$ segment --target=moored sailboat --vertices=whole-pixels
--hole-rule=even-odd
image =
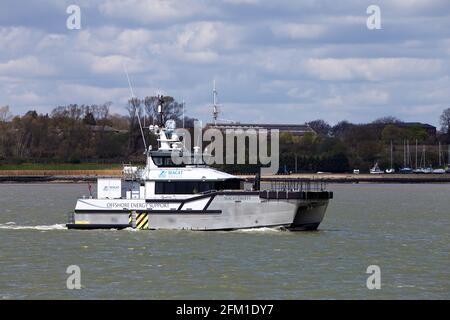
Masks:
[[[398,171],[403,174],[408,174],[413,172],[413,170],[410,163],[411,163],[409,145],[409,140],[405,140],[407,141],[404,141],[404,146],[403,150],[404,156],[404,160],[403,167]]]
[[[393,144],[391,139],[390,146],[390,168],[385,170],[386,173],[390,174],[395,173],[395,169],[393,167]]]

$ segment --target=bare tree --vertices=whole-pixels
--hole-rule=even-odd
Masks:
[[[162,115],[163,125],[166,120],[172,119],[179,122],[182,117],[182,112],[183,105],[174,100],[174,98],[169,96],[162,97],[163,101]],[[143,100],[144,104],[146,113],[153,122],[159,121],[158,115],[158,111],[159,97],[155,96],[148,96]]]
[[[141,106],[141,100],[137,98],[133,98],[128,101],[128,104],[126,108],[128,112],[129,118],[129,132],[128,147],[128,151],[130,154],[136,151],[136,149],[140,136],[139,128],[137,129],[138,124],[137,117],[142,115]]]
[[[110,107],[112,103],[111,102],[107,102],[101,105],[94,105],[90,106],[90,111],[93,115],[96,120],[104,120],[108,118],[109,112]]]
[[[393,116],[387,116],[376,119],[371,123],[375,124],[396,124],[401,123],[403,122],[399,119]]]
[[[450,108],[446,108],[442,113],[440,117],[440,121],[441,129],[442,132],[447,134],[450,135]]]
[[[11,112],[10,114],[10,109],[8,105],[0,107],[0,122],[6,122],[10,120],[11,120],[12,116]]]
[[[330,131],[331,131],[331,127],[328,123],[321,119],[320,119],[309,122],[308,124],[317,134],[322,135],[329,135]]]

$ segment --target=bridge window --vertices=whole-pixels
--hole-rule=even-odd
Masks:
[[[237,190],[241,189],[241,180],[237,179],[231,179],[223,181],[160,181],[155,183],[155,194],[195,194],[215,190]]]

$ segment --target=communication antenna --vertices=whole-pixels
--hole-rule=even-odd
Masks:
[[[220,106],[218,102],[218,92],[216,89],[216,82],[217,81],[213,80],[213,114],[214,126],[215,124],[216,126],[218,121],[223,122],[234,123],[237,121],[220,118],[219,117],[220,110]]]
[[[143,129],[140,118],[139,112],[139,111],[134,114],[137,116],[141,134],[145,150],[144,151],[145,154],[147,151],[147,147],[144,134]],[[124,70],[126,74],[131,94],[131,100],[133,104],[136,97],[134,95],[130,78],[125,64],[124,65]]]
[[[214,125],[217,125],[217,120],[219,113],[217,102],[217,96],[216,83],[214,79],[213,81],[213,113]]]

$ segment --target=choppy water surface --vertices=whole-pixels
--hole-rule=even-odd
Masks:
[[[443,184],[423,185],[360,184],[346,185],[329,185],[335,193],[319,232],[288,232],[263,229],[252,231],[218,232],[162,231],[78,231],[65,229],[66,215],[74,207],[76,198],[88,193],[86,184],[1,184],[0,189],[0,299],[54,298],[147,299],[331,299],[385,299],[392,298],[423,299],[450,299],[450,218],[450,185]],[[370,265],[379,265],[382,273],[382,290],[368,290],[366,286],[366,268]],[[67,290],[66,285],[66,267],[77,264],[81,269],[82,290]]]

